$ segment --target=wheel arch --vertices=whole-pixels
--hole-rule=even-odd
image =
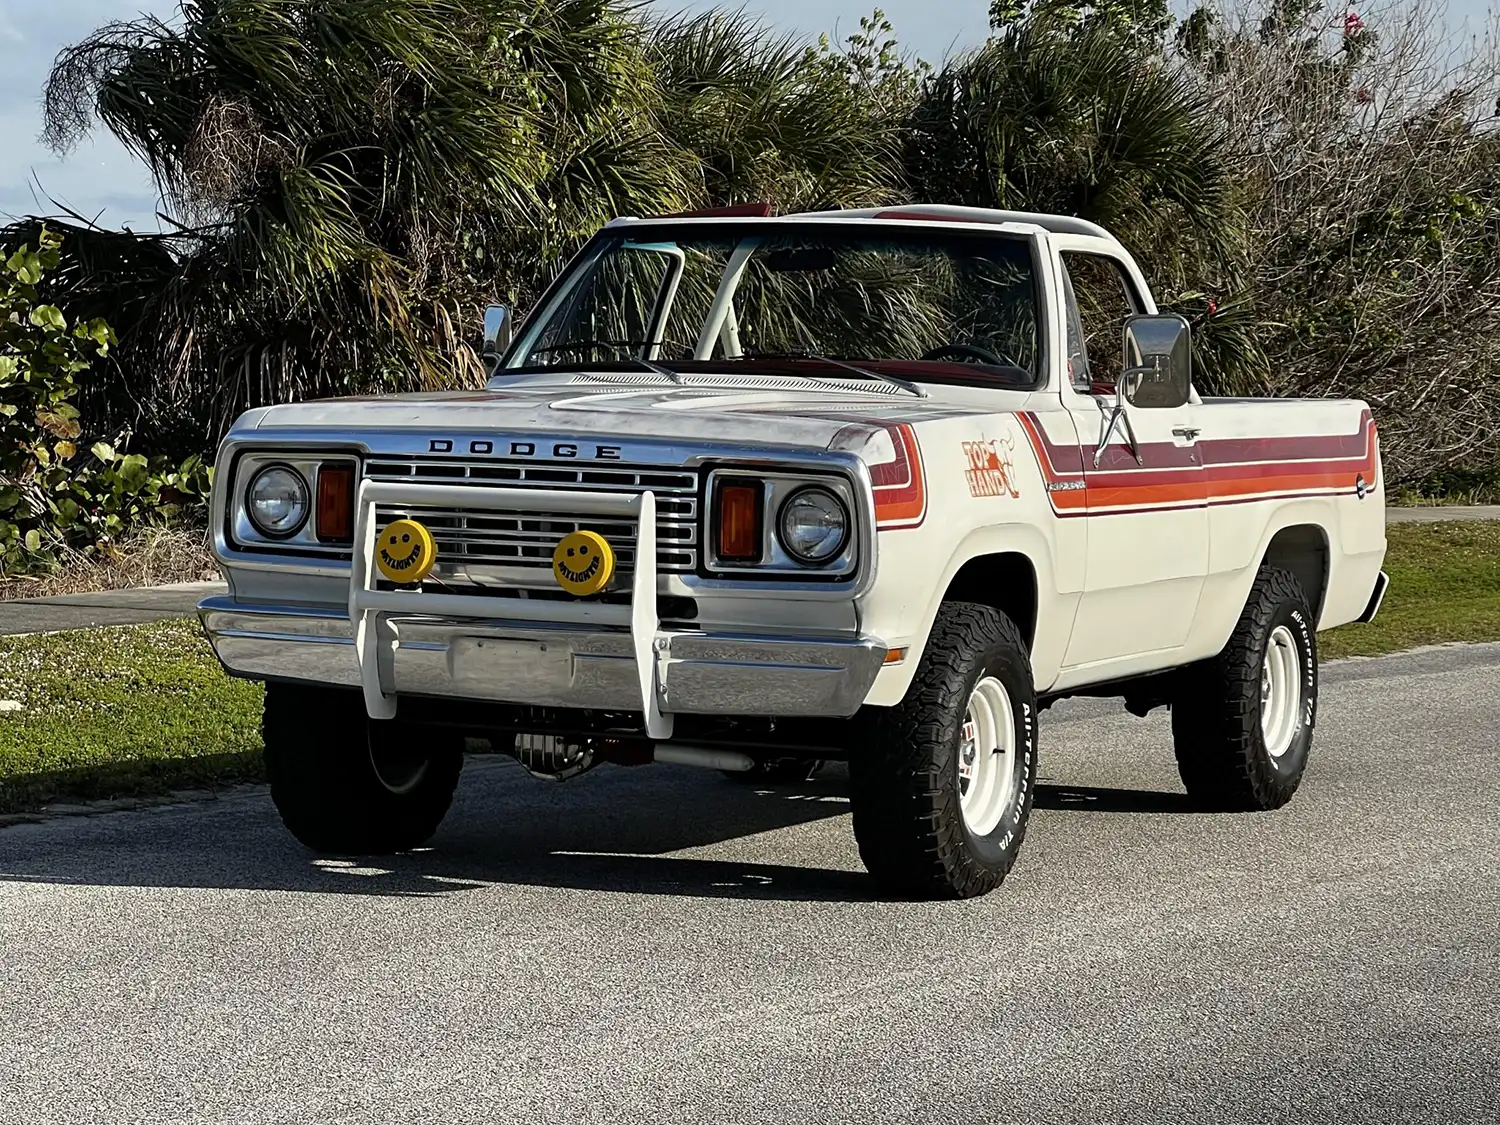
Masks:
[[[1339,560],[1339,513],[1329,498],[1308,498],[1283,502],[1258,519],[1248,514],[1214,526],[1210,567],[1185,655],[1189,662],[1217,654],[1227,642],[1249,598],[1257,576],[1267,564],[1291,571],[1303,586],[1315,621],[1321,622]]]
[[[1019,550],[1005,550],[973,556],[963,563],[947,584],[939,601],[962,601],[986,605],[1008,616],[1020,630],[1029,652],[1034,648],[1038,615],[1038,584],[1036,564],[1030,556]]]
[[[1330,542],[1327,530],[1319,523],[1294,523],[1280,528],[1272,535],[1262,555],[1261,566],[1274,566],[1291,572],[1298,580],[1306,596],[1315,621],[1320,620],[1327,591],[1330,566]]]
[[[1055,678],[1065,652],[1077,606],[1077,597],[1058,594],[1052,545],[1037,527],[1021,524],[979,527],[959,543],[941,570],[937,570],[921,617],[900,642],[909,646],[905,660],[882,669],[866,703],[890,707],[902,698],[924,653],[941,605],[946,601],[971,601],[997,609],[1013,620],[1025,639],[1038,686],[1045,689]]]

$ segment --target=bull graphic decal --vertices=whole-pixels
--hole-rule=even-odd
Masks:
[[[968,466],[964,476],[972,497],[1019,497],[1019,492],[1013,483],[1015,470],[1011,454],[1014,449],[1014,438],[1008,436],[1003,442],[994,440],[968,441],[962,443]]]

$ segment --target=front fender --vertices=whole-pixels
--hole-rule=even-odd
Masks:
[[[960,571],[971,561],[996,554],[1018,554],[1030,562],[1036,577],[1036,627],[1032,650],[1033,676],[1040,691],[1056,680],[1069,639],[1079,595],[1060,593],[1057,588],[1053,545],[1038,527],[1023,522],[974,527],[949,549],[942,567],[934,573],[930,553],[923,553],[911,533],[883,533],[880,578],[860,604],[861,629],[885,640],[889,648],[908,648],[904,661],[883,667],[865,701],[870,706],[893,706],[905,696],[923,654],[940,606]],[[898,536],[909,538],[897,543]]]

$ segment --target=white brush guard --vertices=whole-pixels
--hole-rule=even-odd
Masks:
[[[397,483],[366,480],[360,484],[355,509],[354,540],[348,608],[366,710],[371,719],[386,720],[396,717],[397,698],[383,689],[381,669],[389,664],[396,644],[381,628],[381,616],[425,614],[447,618],[494,619],[501,611],[508,620],[629,628],[647,737],[658,740],[672,737],[673,717],[660,709],[658,656],[668,645],[661,633],[657,599],[656,500],[653,493],[566,492],[570,514],[634,519],[637,532],[630,604],[455,595],[433,596],[411,591],[377,589],[374,556],[377,537],[376,505],[409,506],[453,506],[467,509],[546,513],[558,510],[557,493],[525,489]]]

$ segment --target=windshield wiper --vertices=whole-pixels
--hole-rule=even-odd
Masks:
[[[628,357],[626,361],[646,368],[669,379],[674,383],[681,384],[681,378],[678,372],[655,361],[639,357]]]
[[[740,357],[744,359],[772,359],[783,358],[802,359],[825,363],[831,366],[843,369],[868,379],[880,381],[899,388],[920,398],[929,397],[926,391],[913,382],[852,364],[833,357],[806,352],[786,352],[772,353],[766,352]]]

